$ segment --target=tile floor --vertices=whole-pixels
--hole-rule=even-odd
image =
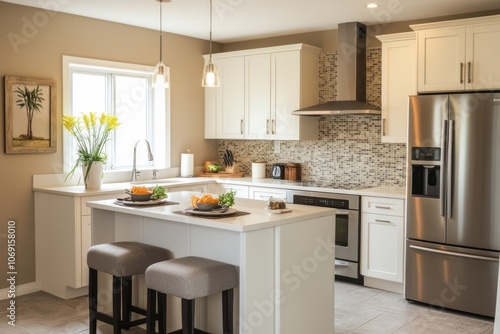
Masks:
[[[488,318],[474,316],[456,312],[438,310],[422,304],[407,302],[401,294],[374,289],[336,281],[335,286],[335,334],[362,334],[366,333],[375,334],[386,334],[390,333],[403,334],[463,334],[467,333],[488,334],[493,334],[493,321]]]
[[[335,334],[358,334],[362,333],[379,334],[395,333],[400,334],[429,334],[454,333],[461,334],[470,333],[493,334],[493,320],[450,312],[439,311],[423,305],[409,303],[403,299],[401,294],[363,287],[343,282],[336,282],[335,323]],[[8,300],[0,300],[0,333],[19,334],[81,334],[88,333],[88,323],[87,298],[83,297],[65,301],[43,292],[39,292],[28,295],[16,297],[16,327],[7,325],[7,312]],[[112,334],[111,326],[98,322],[98,334]],[[145,330],[137,327],[130,330],[122,332],[128,334],[144,334]],[[303,333],[307,334],[323,334],[321,333]]]

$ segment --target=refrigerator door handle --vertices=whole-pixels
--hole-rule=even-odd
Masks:
[[[452,217],[453,184],[452,180],[453,176],[453,160],[454,138],[454,129],[455,123],[454,119],[449,121],[448,138],[447,152],[446,175],[447,182],[446,189],[447,187],[446,194],[446,210],[448,219],[451,219]]]
[[[497,258],[488,257],[475,255],[466,254],[454,252],[435,249],[424,247],[413,245],[408,246],[413,249],[434,253],[459,257],[473,259],[487,261],[495,262],[499,262],[499,259]]]
[[[444,119],[442,130],[441,148],[442,156],[441,158],[442,162],[442,169],[444,173],[446,170],[446,164],[447,150],[448,142],[447,144],[448,136],[448,121]],[[440,192],[439,196],[440,202],[440,215],[444,218],[446,214],[445,207],[446,207],[445,190],[444,192],[445,184],[446,174],[440,177]]]

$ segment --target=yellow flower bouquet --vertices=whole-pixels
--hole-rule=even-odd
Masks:
[[[77,153],[78,157],[69,173],[67,177],[72,176],[77,168],[80,164],[87,166],[84,177],[85,184],[87,181],[91,167],[94,162],[100,162],[105,163],[107,158],[104,149],[109,136],[110,132],[115,129],[120,125],[116,116],[103,113],[98,116],[95,112],[91,112],[80,117],[69,115],[63,115],[63,125],[66,130],[75,137],[78,148]]]

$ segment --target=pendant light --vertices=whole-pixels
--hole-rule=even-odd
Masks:
[[[156,66],[154,70],[153,79],[153,86],[156,88],[170,88],[170,80],[169,73],[167,68],[164,64],[162,60],[162,37],[163,33],[162,28],[162,6],[163,0],[157,0],[160,4],[160,60]],[[171,2],[168,0],[166,0],[166,2]]]
[[[217,69],[212,59],[212,0],[210,0],[210,38],[209,51],[210,53],[208,63],[205,65],[203,73],[202,84],[203,87],[219,87],[220,83]]]

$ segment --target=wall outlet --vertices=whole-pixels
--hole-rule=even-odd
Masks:
[[[279,141],[275,141],[274,144],[274,152],[275,154],[279,154],[280,152],[280,143]]]

